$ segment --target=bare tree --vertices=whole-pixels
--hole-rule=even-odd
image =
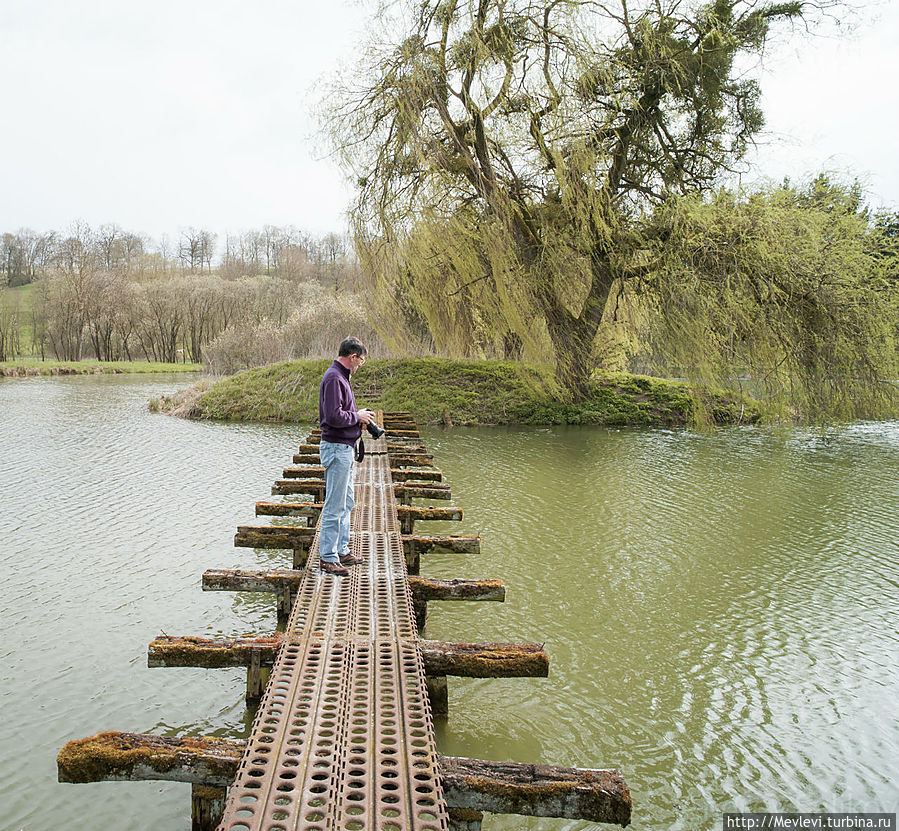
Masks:
[[[97,247],[99,260],[102,267],[109,271],[118,268],[124,256],[124,232],[117,224],[106,224],[99,227],[95,238],[95,243]]]
[[[191,227],[181,231],[178,253],[178,258],[182,264],[182,268],[186,268],[191,273],[195,273],[206,267],[211,271],[211,264],[214,256],[216,235],[204,230]]]
[[[77,361],[81,359],[88,304],[94,276],[99,269],[94,233],[86,223],[76,222],[70,232],[56,247],[54,262],[57,271],[53,279],[48,282],[45,295],[46,307],[48,312],[47,333],[54,354],[61,359]]]
[[[21,268],[22,255],[19,238],[15,235],[10,233],[4,233],[2,237],[2,248],[0,248],[0,257],[2,257],[3,281],[3,286],[11,286],[16,284],[14,281],[19,273]]]
[[[0,267],[2,271],[0,283],[13,287],[31,283],[46,270],[52,259],[55,233],[39,234],[29,229],[20,229],[16,234],[4,233],[0,239]]]
[[[20,353],[19,330],[19,300],[18,295],[0,287],[0,362],[15,358]]]

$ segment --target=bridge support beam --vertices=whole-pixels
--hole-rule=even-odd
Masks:
[[[399,468],[431,468],[435,467],[432,453],[415,453],[397,452],[390,455],[391,464]],[[320,465],[320,457],[317,444],[316,450],[301,452],[293,455],[293,463],[299,465],[308,465],[313,466]]]
[[[444,675],[430,675],[426,677],[426,688],[431,712],[433,717],[446,717],[449,711],[448,698],[448,688],[447,677]]]
[[[395,467],[391,469],[391,477],[393,482],[405,482],[411,480],[421,482],[442,482],[442,472],[432,465],[430,467],[418,468]],[[307,464],[299,467],[288,467],[283,469],[282,474],[285,480],[323,479],[325,472],[325,468],[317,464]]]
[[[409,505],[412,498],[425,498],[450,500],[452,497],[449,485],[437,482],[420,482],[410,480],[403,484],[394,484],[394,492],[398,505]]]
[[[222,817],[227,793],[227,788],[207,786],[193,783],[191,793],[191,831],[215,831]]]
[[[433,459],[433,455],[429,451],[427,446],[413,441],[404,440],[404,441],[387,442],[386,449],[391,458],[406,455],[423,456],[429,459]],[[299,445],[297,449],[299,454],[313,454],[318,455],[320,450],[320,436],[310,436],[307,441]]]
[[[315,531],[314,527],[302,526],[239,526],[234,539],[235,546],[265,549],[291,549],[294,553],[294,569],[304,568]],[[402,542],[409,574],[417,574],[420,569],[421,554],[440,553],[459,553],[476,554],[480,552],[480,537],[476,535],[419,535],[402,533]],[[302,514],[315,504],[320,512],[321,505],[317,503],[292,503],[259,502],[255,505],[257,515],[289,516]],[[403,523],[403,511],[454,511],[457,509],[441,509],[413,508],[409,506],[398,506],[398,513]],[[424,516],[423,519],[447,519],[443,516]]]
[[[549,658],[541,645],[530,643],[458,643],[424,640],[421,645],[424,668],[428,675],[445,678],[449,676],[480,678],[517,677],[547,677],[549,667]],[[152,641],[148,648],[148,667],[197,667],[206,668],[245,667],[251,669],[256,661],[262,673],[272,666],[282,642],[281,637],[276,634],[269,637],[216,639],[162,635]]]
[[[318,517],[323,506],[322,502],[285,502],[259,501],[255,504],[255,515],[260,516],[295,516]]]
[[[451,811],[480,812],[566,818],[627,825],[631,817],[631,796],[622,775],[616,770],[570,768],[437,756],[438,768],[447,804]],[[221,789],[228,787],[235,777],[246,743],[228,739],[164,737],[131,733],[108,732],[67,743],[57,757],[58,781],[73,783],[150,780],[177,781]],[[477,822],[473,813],[459,813],[459,821]]]
[[[245,697],[246,703],[250,706],[256,706],[260,700],[270,677],[271,669],[270,665],[262,663],[262,649],[254,648],[250,654],[250,662],[247,668],[247,684]]]
[[[203,590],[247,591],[279,593],[279,619],[289,616],[293,594],[302,576],[298,570],[232,570],[212,569],[205,572],[202,579]],[[441,580],[411,575],[409,581],[417,616],[420,605],[434,600],[457,601],[505,601],[505,586],[500,579],[481,579],[475,580],[461,579]],[[426,615],[426,609],[422,608],[422,615]]]
[[[317,519],[323,507],[323,503],[317,502],[280,502],[258,501],[256,505],[256,515],[297,516],[303,516]],[[463,520],[463,509],[453,507],[449,508],[402,506],[398,506],[398,515],[401,520],[411,521],[420,520]]]
[[[307,518],[308,527],[315,524],[324,504],[320,502],[279,502],[259,501],[255,503],[256,516],[303,516]]]
[[[271,495],[287,495],[300,494],[311,495],[315,497],[315,501],[322,502],[324,498],[326,488],[324,479],[314,478],[306,479],[287,479],[277,480],[271,489]]]
[[[162,636],[150,643],[148,651],[148,667],[172,666],[213,668],[246,667],[247,679],[245,698],[248,705],[255,706],[259,701],[269,677],[271,668],[281,644],[281,640],[277,635],[266,638],[245,638],[217,639]]]
[[[410,576],[409,581],[413,597],[424,601],[433,600],[458,601],[492,601],[503,602],[505,598],[505,585],[500,579],[456,579],[442,580],[418,576]]]
[[[265,549],[288,549],[293,551],[293,570],[299,570],[304,568],[308,559],[309,549],[314,539],[315,527],[291,526],[238,526],[238,532],[234,538],[235,547],[247,547]]]
[[[483,817],[483,813],[476,810],[456,808],[448,808],[448,815],[449,823],[448,827],[449,831],[481,831],[481,824]]]
[[[412,591],[414,612],[417,629],[420,635],[425,629],[427,617],[427,601],[439,600],[505,601],[505,587],[502,581],[489,579],[475,580],[454,579],[450,580],[438,580],[411,575],[408,578]]]
[[[440,482],[423,481],[410,479],[403,483],[394,485],[394,493],[399,504],[408,505],[412,498],[451,499],[451,490],[448,484]],[[312,494],[317,497],[316,501],[322,501],[325,491],[325,480],[321,478],[277,479],[271,489],[272,495]]]
[[[435,467],[433,460],[433,455],[426,453],[391,453],[390,458],[391,464],[400,467],[419,467],[423,468],[430,467]]]
[[[428,536],[409,534],[404,533],[402,537],[403,546],[408,575],[419,575],[420,569],[421,555],[436,552],[447,553],[480,553],[480,539],[478,535],[466,536],[460,535],[438,536]],[[402,506],[397,506],[399,511]]]
[[[413,533],[415,521],[447,520],[452,521],[461,521],[463,517],[463,510],[456,508],[416,507],[404,505],[397,505],[397,513],[402,533],[408,535]]]

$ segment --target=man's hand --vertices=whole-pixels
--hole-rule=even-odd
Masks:
[[[367,424],[371,423],[374,419],[375,415],[374,411],[367,408],[362,409],[357,411],[357,415],[360,423]]]

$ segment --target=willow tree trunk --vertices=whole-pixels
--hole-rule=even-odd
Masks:
[[[574,402],[585,401],[590,395],[590,379],[596,362],[594,343],[608,303],[615,277],[608,262],[602,254],[595,255],[591,286],[578,317],[561,303],[550,289],[540,297],[555,358],[557,381],[570,395]]]

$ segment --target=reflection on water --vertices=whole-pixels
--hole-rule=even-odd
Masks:
[[[482,556],[433,555],[422,572],[437,577],[502,577],[508,588],[506,604],[432,603],[427,636],[447,640],[545,641],[552,662],[549,679],[450,680],[451,718],[437,729],[441,753],[622,769],[632,789],[635,828],[712,828],[725,810],[896,810],[899,727],[894,716],[899,684],[897,535],[899,424],[876,424],[829,432],[732,430],[705,437],[679,432],[580,428],[431,430],[425,434],[467,518],[450,529],[482,534]],[[274,600],[258,594],[201,593],[200,574],[208,567],[284,566],[287,554],[232,548],[234,528],[253,521],[253,502],[266,494],[304,431],[296,426],[241,426],[185,422],[147,413],[146,400],[183,382],[183,378],[78,378],[0,381],[0,563],[6,583],[2,605],[3,659],[0,787],[10,829],[182,829],[189,826],[189,788],[180,784],[136,783],[66,786],[55,783],[55,754],[65,741],[105,729],[240,736],[247,730],[242,670],[146,669],[146,645],[155,635],[268,633],[274,626]],[[484,828],[599,828],[582,821],[489,817]],[[447,522],[420,526],[446,532]]]
[[[625,771],[635,803],[635,828],[712,828],[724,810],[895,810],[899,729],[894,715],[899,685],[897,539],[899,424],[881,424],[825,433],[797,431],[786,436],[744,428],[701,437],[680,432],[585,429],[462,431],[431,435],[430,442],[466,513],[466,527],[483,531],[482,562],[465,564],[466,576],[501,576],[510,584],[506,607],[463,609],[446,604],[431,616],[431,637],[519,638],[547,643],[552,673],[546,681],[451,682],[451,719],[439,736],[445,753],[590,766],[615,766]],[[497,818],[491,828],[546,827],[544,821]],[[428,564],[435,574],[460,576],[455,563]],[[587,823],[564,823],[552,827],[585,828]]]

